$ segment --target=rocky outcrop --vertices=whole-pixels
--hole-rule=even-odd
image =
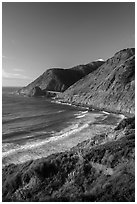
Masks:
[[[29,94],[28,92],[28,96],[33,97],[37,97],[46,96],[48,98],[52,98],[56,96],[56,93],[51,91],[50,93],[50,91],[42,90],[40,89],[42,88],[35,86],[37,87],[32,88],[32,90],[30,90]]]
[[[125,49],[118,52],[111,58],[106,61],[105,63],[96,70],[83,78],[70,87],[62,94],[58,94],[58,98],[63,102],[67,102],[82,105],[84,105],[112,112],[120,112],[125,114],[134,115],[135,111],[135,48],[128,48],[130,49]]]
[[[40,96],[44,95],[44,92],[40,89],[42,88],[35,86],[37,87],[35,87],[29,92],[29,96]]]
[[[19,94],[30,95],[34,95],[32,94],[31,94],[35,88],[35,87],[39,87],[42,91],[45,90],[51,91],[62,92],[68,88],[70,86],[88,74],[95,70],[105,62],[102,61],[97,61],[84,65],[80,65],[69,69],[65,69],[57,68],[49,69],[45,72],[39,77],[34,81],[27,86],[23,88],[18,91]]]

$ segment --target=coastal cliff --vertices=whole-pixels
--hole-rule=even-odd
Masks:
[[[94,61],[96,62],[92,62],[85,65],[80,65],[67,69],[59,68],[55,68],[49,69],[46,71],[44,73],[31,83],[25,87],[24,87],[17,92],[20,94],[26,95],[30,96],[33,96],[46,95],[47,91],[63,92],[64,91],[70,86],[88,74],[94,71],[95,70],[105,62],[103,61]],[[35,92],[35,87],[39,87],[40,91],[39,90],[38,95],[36,91]]]
[[[118,52],[112,57],[105,61],[97,61],[84,65],[79,65],[75,67],[69,69],[65,69],[57,68],[49,69],[34,81],[27,86],[22,88],[17,93],[30,96],[37,96],[56,97],[59,101],[72,104],[86,106],[95,108],[101,110],[105,110],[111,112],[120,113],[133,116],[135,113],[135,57],[135,48],[128,48]],[[54,92],[56,93],[47,92],[49,91]]]
[[[67,102],[78,105],[83,105],[113,112],[119,112],[125,114],[134,115],[135,113],[135,56],[135,48],[129,48],[120,51],[116,53],[113,57],[109,59],[101,66],[96,70],[83,78],[74,84],[70,87],[64,92],[58,95],[58,99],[63,102]]]

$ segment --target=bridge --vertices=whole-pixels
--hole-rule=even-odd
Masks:
[[[56,94],[62,93],[63,92],[51,91],[46,91],[47,93]]]

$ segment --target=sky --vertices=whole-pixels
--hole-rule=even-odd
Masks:
[[[56,2],[42,2],[38,3],[34,2],[3,2],[2,5],[2,86],[26,86],[49,68],[69,68],[81,64],[85,64],[101,58],[105,60],[113,56],[116,52],[129,47],[135,47],[135,3],[131,2],[106,2],[90,2],[86,3],[78,2],[66,2],[62,3]]]

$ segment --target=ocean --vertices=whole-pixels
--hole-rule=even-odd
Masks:
[[[105,131],[112,125],[117,124],[118,119],[115,115],[104,112],[94,110],[90,111],[86,107],[81,107],[71,106],[67,104],[61,104],[56,102],[52,99],[48,99],[44,97],[27,97],[19,95],[15,93],[19,88],[11,87],[3,87],[2,92],[2,161],[4,166],[10,163],[20,163],[31,159],[35,159],[52,154],[57,152],[64,151],[84,140],[90,138],[98,132],[98,133],[102,131],[102,127]],[[89,127],[90,125],[89,131],[81,133],[83,130]]]
[[[14,88],[3,88],[2,99],[2,122],[3,126],[2,131],[2,135],[3,143],[7,143],[11,142],[18,143],[22,143],[26,141],[31,141],[39,138],[40,139],[44,139],[50,137],[51,137],[57,132],[58,132],[70,124],[73,119],[78,112],[80,113],[80,110],[77,109],[73,107],[59,104],[53,103],[45,98],[33,98],[16,95],[13,93],[18,89]]]
[[[78,127],[78,123],[75,122],[79,119],[84,117],[88,111],[83,108],[70,106],[68,105],[55,103],[53,100],[42,97],[37,98],[33,97],[25,97],[14,93],[20,88],[10,87],[3,87],[2,92],[2,139],[3,155],[7,155],[14,150],[24,147],[27,144],[35,145],[46,140],[48,141],[56,139],[62,135],[67,135],[73,131],[74,132]]]

